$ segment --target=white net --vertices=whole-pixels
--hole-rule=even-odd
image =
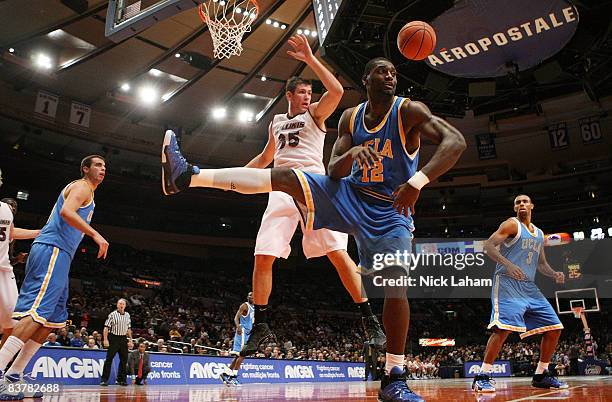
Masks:
[[[208,26],[212,38],[214,53],[214,57],[220,59],[225,58],[229,58],[234,55],[240,55],[243,49],[241,44],[244,33],[250,31],[252,22],[257,16],[259,11],[257,2],[254,0],[208,0],[199,6],[199,14],[202,19]]]

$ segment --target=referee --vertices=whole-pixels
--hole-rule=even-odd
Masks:
[[[117,384],[127,387],[126,374],[128,355],[128,338],[132,339],[130,314],[125,311],[127,301],[122,298],[117,301],[117,309],[110,313],[105,323],[103,334],[104,340],[104,347],[107,348],[107,353],[100,385],[107,386],[110,375],[113,359],[118,352],[120,359],[117,377]]]

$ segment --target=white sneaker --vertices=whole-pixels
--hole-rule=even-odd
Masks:
[[[21,373],[17,382],[17,383],[21,385],[20,388],[23,393],[25,398],[36,398],[34,399],[43,398],[44,395],[43,392],[36,390],[36,386],[32,386],[28,387],[30,384],[34,385],[34,379],[28,375]]]
[[[20,387],[15,387],[16,382],[13,382],[4,377],[2,371],[0,371],[0,401],[11,401],[20,400],[24,399],[24,393],[19,391]]]

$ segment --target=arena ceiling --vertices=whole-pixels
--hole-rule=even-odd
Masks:
[[[260,0],[260,15],[243,41],[244,53],[224,61],[214,60],[210,33],[193,8],[181,12],[128,39],[115,43],[104,36],[108,0],[31,0],[26,2],[0,1],[0,52],[0,69],[2,84],[8,91],[3,92],[4,116],[15,114],[10,107],[18,108],[16,99],[29,97],[26,106],[31,107],[38,91],[42,89],[91,106],[96,117],[87,136],[78,133],[80,139],[156,155],[163,127],[181,128],[188,154],[218,165],[227,165],[245,162],[257,152],[266,139],[267,123],[272,114],[285,112],[284,81],[295,73],[314,79],[314,74],[301,63],[288,56],[287,38],[299,30],[309,30],[312,47],[319,47],[311,0]],[[387,0],[350,0],[350,9],[355,16],[340,22],[336,35],[342,46],[338,52],[328,51],[325,55],[337,71],[346,90],[339,110],[355,105],[363,98],[357,83],[366,59],[385,54],[398,64],[402,77],[397,92],[427,102],[440,114],[459,117],[469,108],[481,112],[531,113],[540,99],[560,93],[585,90],[595,99],[610,93],[611,27],[609,17],[610,1],[585,0],[576,2],[581,11],[581,26],[585,27],[555,59],[562,69],[560,80],[552,83],[537,82],[533,71],[525,72],[515,84],[511,76],[498,79],[499,95],[488,98],[471,98],[467,92],[468,81],[460,79],[437,80],[423,63],[407,62],[394,48],[395,37],[402,24],[413,19],[429,20],[454,4],[449,0],[400,2]],[[212,113],[216,107],[225,107],[228,115],[222,120],[215,120]],[[158,0],[142,0],[143,8]],[[314,84],[315,92],[321,92],[320,85]],[[85,3],[86,10],[74,10]],[[328,126],[335,127],[334,119],[330,119]]]

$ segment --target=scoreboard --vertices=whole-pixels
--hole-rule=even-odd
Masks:
[[[343,0],[314,0],[312,1],[320,45],[322,46],[324,43],[327,35],[333,22],[337,15]]]

